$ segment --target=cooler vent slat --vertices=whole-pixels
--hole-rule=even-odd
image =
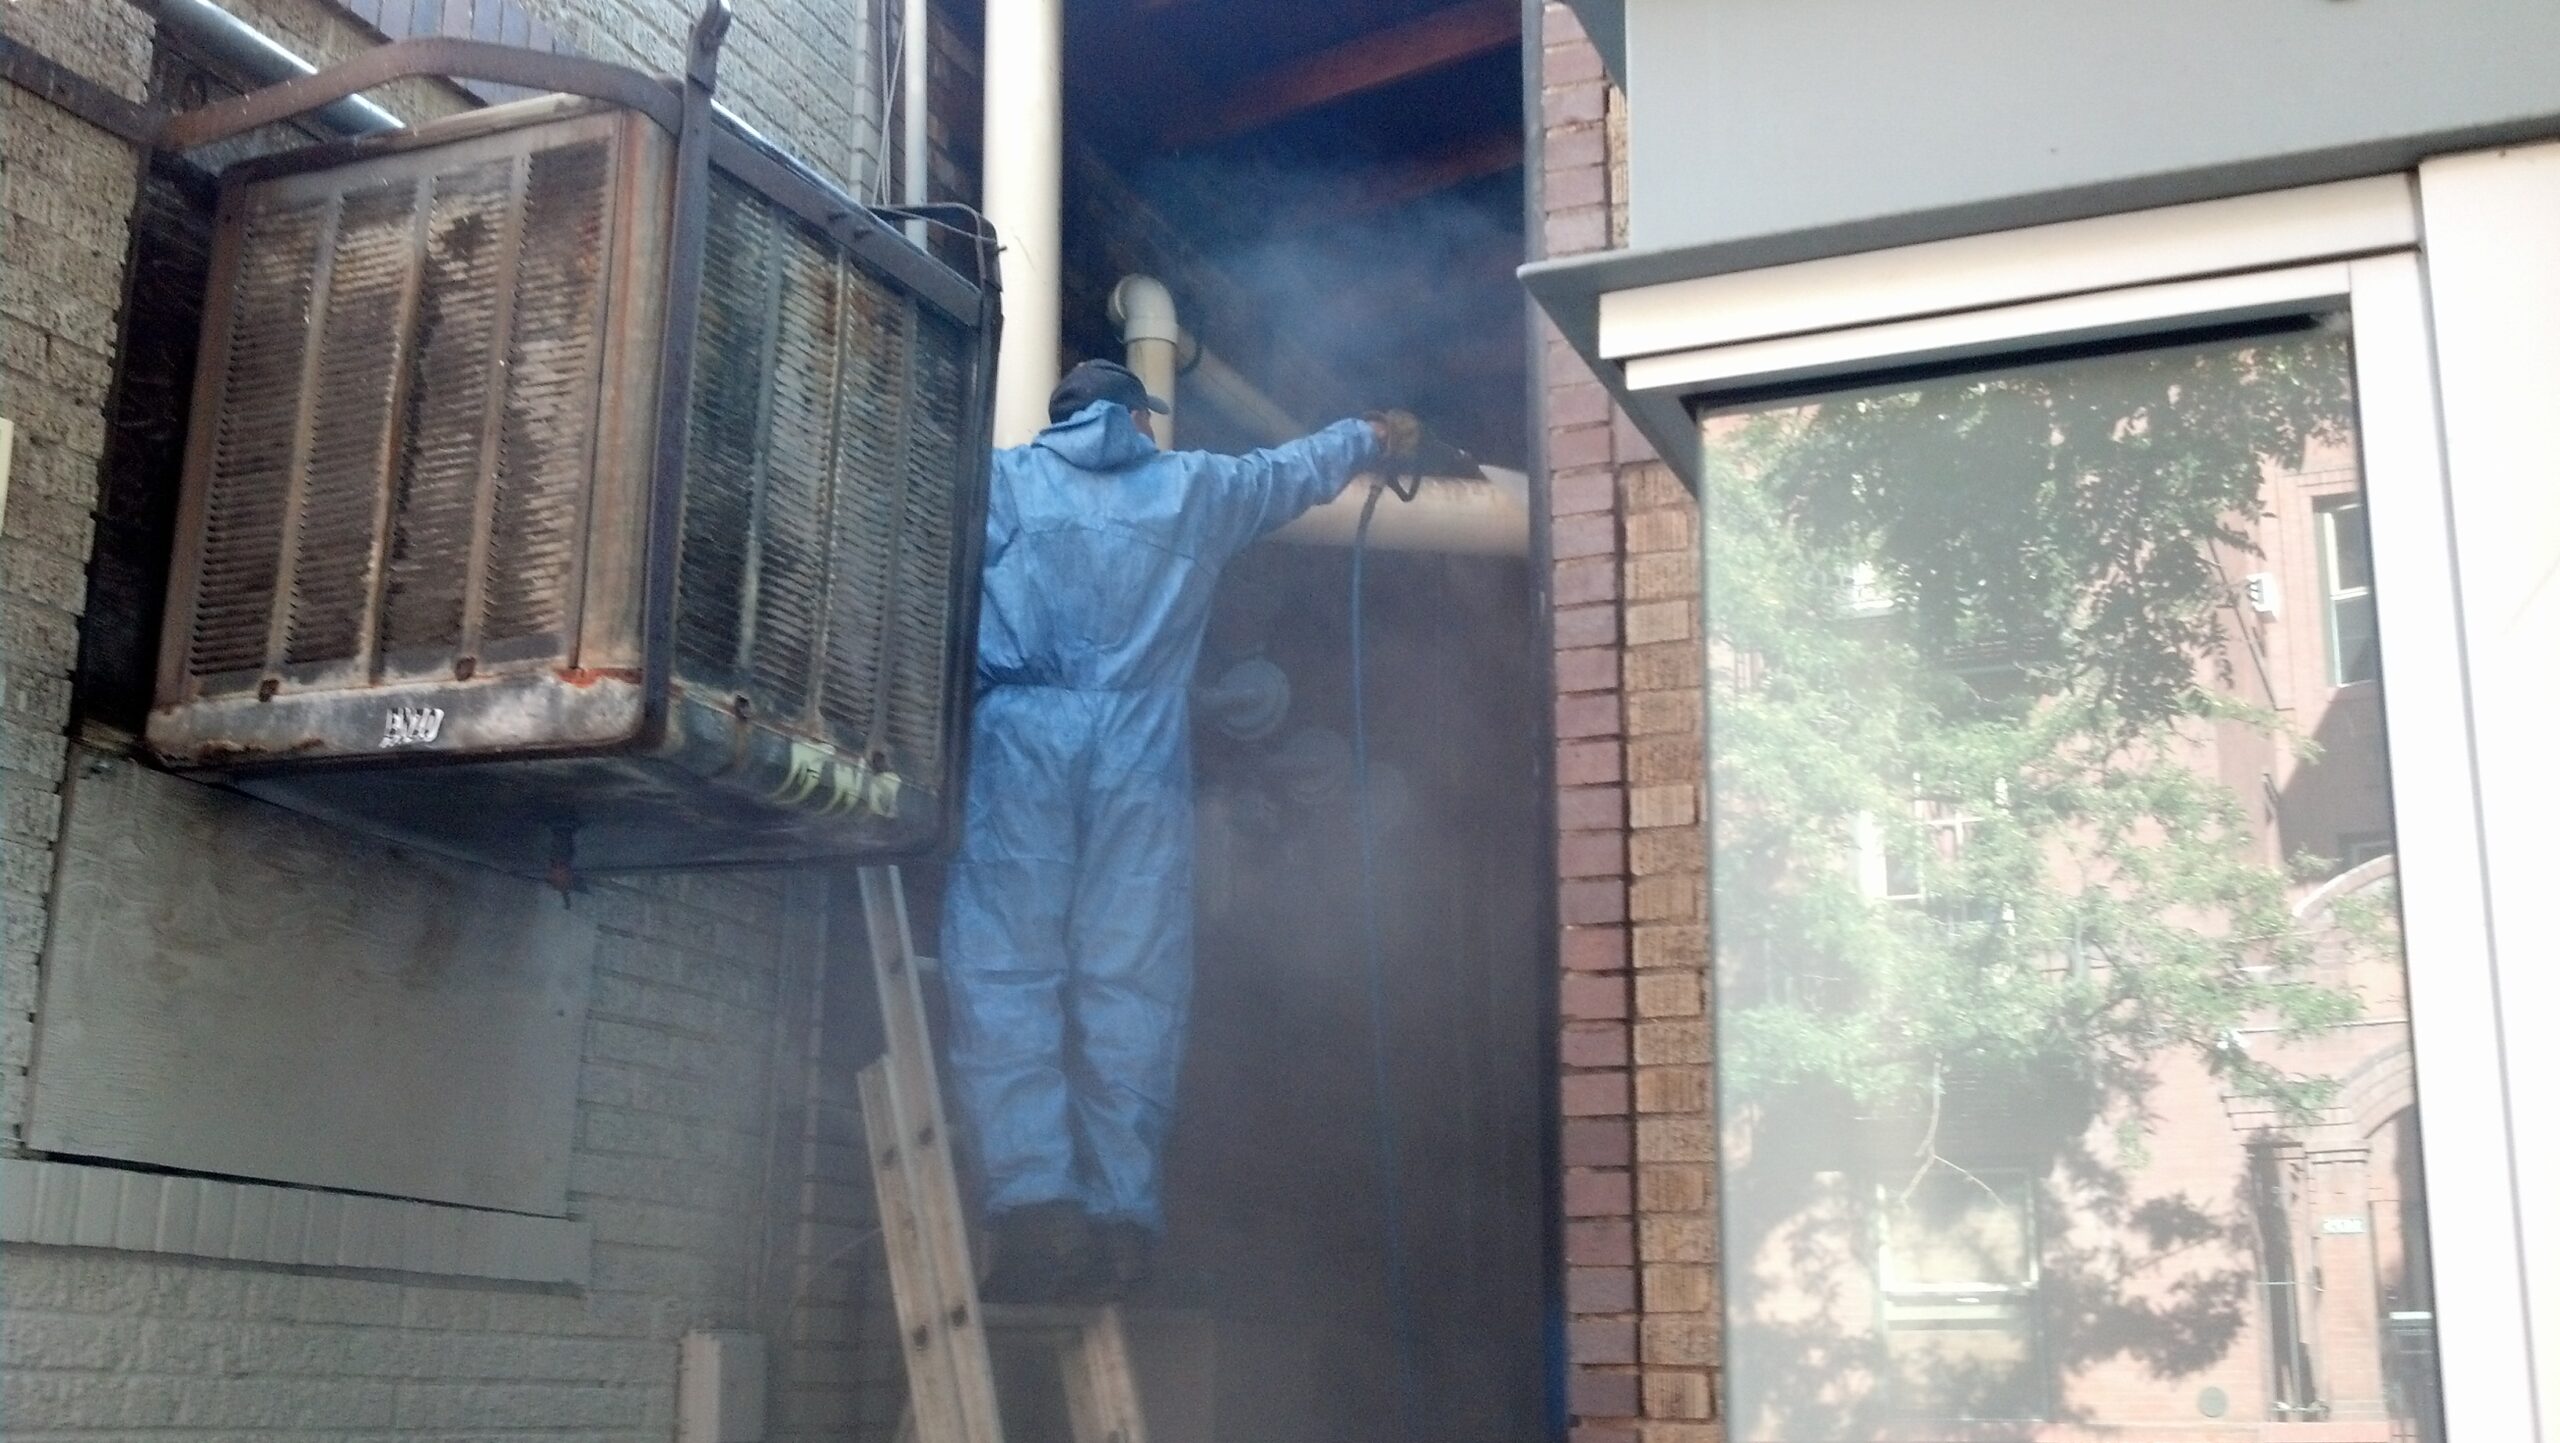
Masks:
[[[948,694],[941,673],[943,644],[952,625],[954,516],[938,479],[949,476],[961,457],[969,429],[965,413],[967,336],[956,324],[920,312],[916,362],[919,411],[910,447],[906,521],[902,534],[900,627],[903,636],[888,715],[889,743],[924,772],[939,768]]]
[[[757,705],[779,716],[807,717],[816,678],[815,659],[829,574],[826,500],[835,483],[832,414],[842,358],[837,332],[838,269],[815,247],[792,243],[783,249],[770,389],[764,503],[755,540],[755,627],[750,642],[750,678]]]
[[[829,530],[840,574],[830,601],[829,645],[820,708],[832,732],[859,747],[867,738],[877,693],[879,652],[889,620],[895,492],[881,472],[900,444],[906,380],[904,327],[908,303],[859,271],[848,270],[844,333],[846,386],[838,406],[839,471]]]

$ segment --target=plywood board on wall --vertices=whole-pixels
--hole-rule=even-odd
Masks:
[[[563,1213],[595,930],[545,888],[365,841],[272,807],[123,761],[77,753],[69,782],[54,925],[43,969],[29,1144],[58,1154],[531,1213]]]

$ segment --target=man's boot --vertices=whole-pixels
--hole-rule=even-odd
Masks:
[[[1033,1204],[996,1215],[986,1229],[992,1264],[979,1289],[984,1302],[999,1304],[1040,1305],[1058,1302],[1073,1288],[1090,1250],[1089,1225],[1081,1209],[1071,1202],[1055,1201]]]
[[[1126,1219],[1097,1223],[1095,1231],[1095,1250],[1101,1290],[1106,1301],[1125,1302],[1143,1295],[1152,1283],[1157,1239],[1154,1231]]]

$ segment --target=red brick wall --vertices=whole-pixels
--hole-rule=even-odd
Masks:
[[[1543,355],[1545,443],[1552,521],[1559,855],[1562,1158],[1571,1408],[1575,1443],[1700,1443],[1720,1439],[1711,1107],[1705,1003],[1699,559],[1694,501],[1625,420],[1571,348],[1550,330]],[[1618,105],[1596,53],[1564,5],[1548,4],[1542,41],[1542,246],[1549,257],[1603,249],[1623,235],[1623,135],[1610,122]]]

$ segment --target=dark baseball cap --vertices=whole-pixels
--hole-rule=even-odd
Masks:
[[[1106,360],[1085,360],[1074,367],[1056,386],[1048,403],[1052,423],[1065,420],[1097,401],[1110,401],[1135,411],[1141,409],[1169,415],[1172,408],[1167,402],[1149,393],[1140,378],[1124,365]]]

